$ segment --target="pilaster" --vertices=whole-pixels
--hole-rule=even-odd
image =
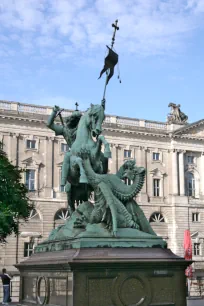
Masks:
[[[174,149],[172,152],[172,194],[174,195],[178,195],[178,164],[177,157],[178,151]]]
[[[180,151],[179,154],[179,180],[180,192],[180,196],[184,196],[185,194],[185,186],[184,171],[184,155],[185,151]]]
[[[200,192],[203,197],[204,197],[204,152],[201,153],[200,161],[201,159],[200,168]]]

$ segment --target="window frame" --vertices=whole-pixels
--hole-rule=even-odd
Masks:
[[[25,184],[29,192],[30,191],[35,191],[36,189],[36,170],[34,169],[26,169],[25,174]],[[29,176],[27,180],[27,175],[29,171],[31,174],[31,170],[34,175],[34,178],[29,178]],[[30,189],[31,181],[33,181],[33,184],[34,188],[32,189]],[[28,184],[27,182],[28,180]]]
[[[162,213],[158,212],[153,212],[155,213],[152,213],[149,219],[149,222],[157,224],[164,223],[166,223],[165,219]],[[154,215],[155,217],[155,219],[153,219]],[[152,222],[151,220],[152,219]]]
[[[196,242],[194,243],[193,244],[193,255],[196,256],[201,256],[202,255],[201,252],[201,243],[197,242]],[[198,248],[195,247],[198,246]]]
[[[196,191],[195,177],[193,173],[192,172],[188,172],[187,175],[187,179],[186,183],[187,187],[187,196],[190,197],[195,197]],[[193,186],[191,187],[190,188],[190,183]]]
[[[61,142],[60,148],[60,152],[63,153],[65,153],[69,151],[69,149],[68,144],[67,144],[63,142]],[[66,150],[62,150],[62,147],[66,147],[68,149]]]
[[[29,150],[36,150],[37,148],[37,141],[34,139],[26,139],[26,149]],[[34,143],[34,147],[32,147],[32,143]],[[28,145],[29,144],[31,145]]]
[[[24,242],[24,254],[24,258],[28,258],[29,257],[33,254],[34,250],[34,243],[32,242]],[[26,253],[27,255],[26,257],[25,255]],[[26,247],[27,244],[27,249]]]
[[[200,213],[196,212],[192,212],[192,223],[199,223],[200,221]],[[193,217],[197,216],[196,217],[196,218]],[[196,219],[198,220],[195,220]]]
[[[124,158],[131,158],[132,157],[132,150],[129,149],[124,149]],[[126,153],[128,153],[126,154]],[[126,155],[128,155],[126,156]],[[130,153],[130,154],[129,153]]]
[[[133,184],[133,181],[126,177],[125,176],[124,180],[123,180],[126,185],[129,186]]]
[[[158,152],[152,152],[152,160],[155,162],[157,162],[161,160],[161,154]],[[158,156],[158,159],[153,157]]]
[[[187,155],[187,164],[190,165],[195,165],[195,156],[193,155]],[[189,159],[192,159],[192,161],[189,161]]]
[[[160,197],[161,195],[161,179],[159,178],[153,178],[153,196],[156,197]],[[156,186],[156,184],[154,183],[158,182],[158,186]]]

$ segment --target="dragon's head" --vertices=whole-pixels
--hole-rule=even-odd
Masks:
[[[132,181],[134,181],[136,174],[138,174],[146,171],[145,170],[143,167],[137,167],[136,165],[136,161],[134,160],[128,160],[126,161],[125,162],[121,168],[122,168],[121,175],[122,177],[120,178],[124,180],[126,178],[127,178]]]

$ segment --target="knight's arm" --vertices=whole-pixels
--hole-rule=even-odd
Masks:
[[[56,105],[53,109],[52,113],[51,114],[48,119],[47,123],[47,127],[53,130],[54,132],[55,130],[55,134],[58,135],[62,135],[63,133],[63,126],[58,125],[54,124],[54,120],[56,116],[57,112],[59,109]]]

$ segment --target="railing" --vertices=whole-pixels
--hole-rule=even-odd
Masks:
[[[11,103],[4,101],[0,101],[0,109],[5,110],[11,110]]]
[[[137,119],[132,119],[117,117],[117,124],[121,125],[134,126],[140,126],[140,121]]]
[[[17,109],[18,112],[29,113],[39,114],[43,114],[46,115],[47,113],[47,108],[45,107],[35,106],[23,104],[18,104]]]
[[[136,127],[144,127],[150,129],[167,130],[167,124],[160,122],[143,120],[130,118],[129,118],[107,115],[105,121],[105,123],[110,124],[116,124],[125,126]],[[51,114],[52,110],[52,107],[41,106],[37,105],[27,104],[15,102],[5,101],[0,100],[0,110],[10,111],[14,111],[20,113],[29,113],[47,115]],[[65,117],[70,116],[72,112],[72,110],[65,110],[62,112],[62,116]]]
[[[167,129],[167,124],[163,123],[149,121],[145,121],[145,127],[147,128],[156,129],[160,129],[164,130]]]

